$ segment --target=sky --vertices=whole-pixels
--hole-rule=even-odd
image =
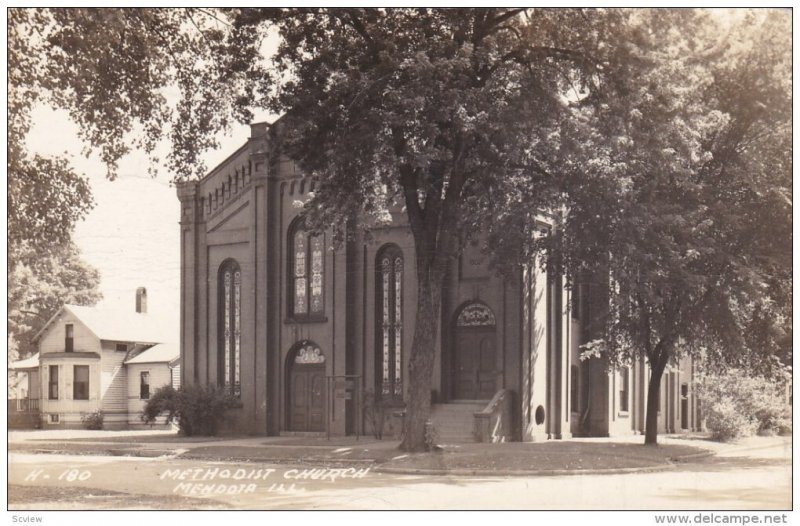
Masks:
[[[134,152],[120,161],[118,178],[113,181],[107,180],[105,165],[95,156],[86,157],[81,153],[85,145],[77,138],[77,129],[66,113],[40,106],[33,113],[33,126],[27,140],[28,150],[44,155],[64,155],[70,160],[74,168],[88,178],[96,205],[84,219],[77,223],[73,238],[80,249],[84,260],[99,270],[101,277],[100,289],[104,299],[97,305],[116,310],[134,310],[135,292],[140,285],[146,287],[148,295],[148,313],[160,320],[168,341],[177,342],[179,333],[180,273],[179,201],[174,186],[170,184],[170,174],[162,168],[156,178],[147,174],[148,159],[142,152]],[[222,146],[204,156],[207,168],[211,169],[247,140],[250,127],[242,126],[234,129],[230,135],[218,137]]]

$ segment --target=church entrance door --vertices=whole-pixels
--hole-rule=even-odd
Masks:
[[[496,363],[495,342],[495,331],[483,329],[463,329],[458,331],[456,342],[456,374],[455,399],[490,399],[495,393]]]
[[[473,303],[463,308],[457,319],[453,341],[454,345],[454,382],[453,395],[455,399],[489,399],[493,397],[496,389],[497,371],[496,332],[494,313],[483,303]]]
[[[325,432],[325,402],[326,398],[325,385],[325,371],[324,357],[316,346],[309,344],[299,350],[290,367],[288,392],[289,396],[289,413],[288,418],[289,430],[305,432]]]

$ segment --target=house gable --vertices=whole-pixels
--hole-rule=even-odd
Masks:
[[[66,325],[73,324],[73,351],[80,352],[100,352],[100,340],[76,315],[66,308],[62,307],[51,319],[45,327],[37,336],[40,355],[56,352],[64,352],[66,348]]]

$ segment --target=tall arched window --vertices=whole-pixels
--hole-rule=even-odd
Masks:
[[[219,336],[219,369],[218,373],[219,384],[236,397],[240,397],[241,393],[240,380],[241,324],[241,271],[237,262],[228,259],[220,268],[219,277]]]
[[[305,318],[321,318],[324,313],[324,235],[309,235],[302,220],[298,220],[289,230],[289,266],[288,270],[289,280],[289,310],[292,317],[299,321]]]
[[[402,314],[403,290],[403,258],[401,250],[395,245],[388,245],[379,250],[376,262],[376,285],[378,313],[378,346],[379,351],[377,359],[378,367],[379,390],[384,397],[402,399],[402,338],[403,318]]]

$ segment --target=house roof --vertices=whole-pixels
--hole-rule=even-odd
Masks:
[[[48,361],[52,360],[61,361],[73,361],[76,359],[87,359],[100,360],[101,357],[99,353],[88,351],[78,351],[70,352],[63,351],[59,352],[47,352],[42,355],[40,361]]]
[[[158,344],[140,353],[129,359],[125,360],[124,364],[159,363],[166,362],[171,362],[177,360],[180,355],[179,349],[172,344]]]
[[[35,353],[35,354],[25,359],[14,362],[9,364],[8,367],[9,370],[16,370],[31,369],[38,368],[39,364],[39,353]]]
[[[34,337],[34,341],[38,340],[49,328],[53,321],[58,318],[62,311],[67,311],[71,313],[93,333],[98,339],[124,342],[155,343],[163,342],[166,338],[156,319],[144,314],[128,311],[122,311],[105,308],[78,306],[65,304]]]
[[[157,344],[136,355],[132,358],[125,360],[124,364],[164,363],[176,362],[180,356],[179,348],[172,344]],[[25,359],[13,362],[8,365],[8,370],[18,371],[38,368],[40,364],[39,352]],[[99,358],[98,353],[73,352],[75,353],[47,353],[46,358],[85,357]]]

